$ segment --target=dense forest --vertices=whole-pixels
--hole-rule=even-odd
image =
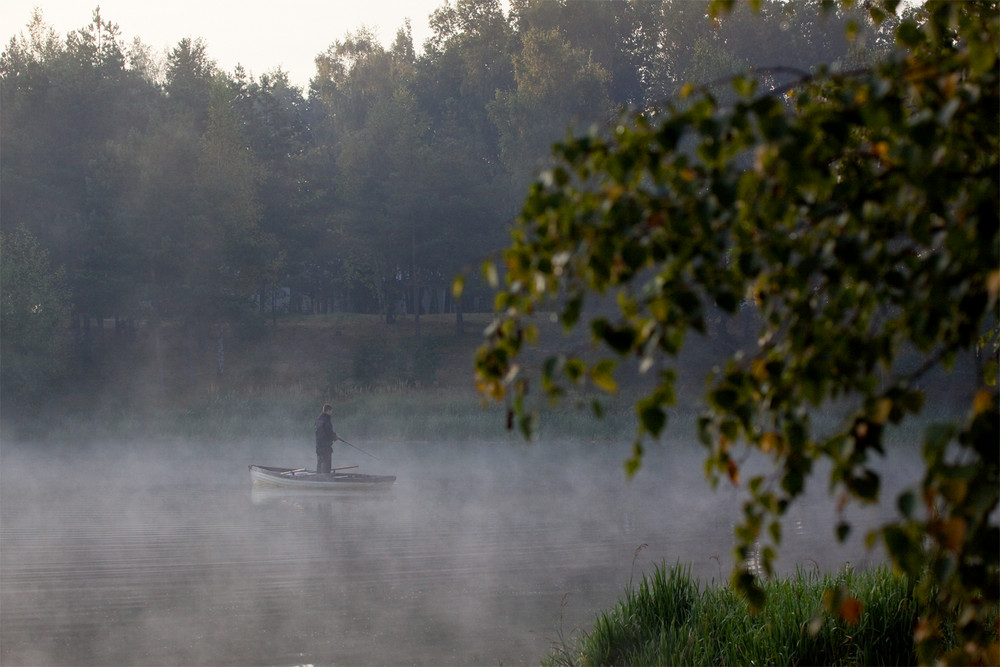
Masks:
[[[148,334],[169,321],[198,339],[213,340],[222,330],[263,329],[287,314],[342,312],[380,314],[388,323],[400,316],[427,313],[453,313],[460,329],[463,312],[492,309],[491,294],[475,282],[480,262],[505,244],[511,221],[555,141],[596,124],[604,129],[621,109],[652,109],[690,82],[711,86],[724,98],[727,74],[754,70],[760,86],[780,87],[782,72],[800,76],[821,64],[848,69],[890,48],[886,24],[876,31],[863,13],[825,12],[815,3],[762,2],[758,17],[748,21],[748,7],[709,21],[705,3],[688,0],[511,0],[459,0],[445,3],[431,16],[432,37],[418,50],[405,24],[388,48],[365,30],[345,34],[318,56],[307,91],[294,86],[280,68],[252,79],[243,71],[221,72],[204,41],[185,39],[161,55],[137,39],[127,44],[113,18],[94,10],[92,23],[60,37],[38,10],[0,56],[2,274],[3,399],[38,396],[71,375],[91,372],[143,331]],[[461,302],[448,289],[459,273],[470,275]]]

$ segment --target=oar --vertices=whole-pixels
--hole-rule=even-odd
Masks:
[[[282,475],[290,475],[295,473],[307,471],[306,470],[305,468],[299,468],[301,469],[291,470],[286,471],[279,473]]]
[[[374,459],[381,460],[377,457],[361,448],[354,445],[349,442],[338,436],[338,440],[367,455]]]
[[[344,467],[333,468],[331,472],[334,473],[341,470],[357,468],[360,466],[354,465],[354,466],[350,466]]]

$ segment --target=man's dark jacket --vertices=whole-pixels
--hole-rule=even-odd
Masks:
[[[325,412],[320,414],[316,421],[315,426],[316,448],[317,452],[331,449],[336,437],[332,424],[331,416]]]

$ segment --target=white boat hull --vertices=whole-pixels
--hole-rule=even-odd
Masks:
[[[375,475],[335,472],[323,474],[301,469],[292,469],[267,466],[250,465],[249,469],[252,483],[255,487],[310,490],[353,491],[372,491],[389,489],[395,480],[395,476]]]

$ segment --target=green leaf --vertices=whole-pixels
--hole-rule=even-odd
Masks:
[[[769,524],[768,529],[772,539],[775,543],[780,543],[782,538],[782,534],[781,523],[778,521],[774,521]]]
[[[632,453],[629,459],[625,461],[625,471],[628,478],[632,478],[640,468],[644,452],[641,442],[637,441],[633,443]]]
[[[587,371],[587,365],[580,359],[575,358],[567,359],[563,367],[565,370],[566,376],[575,383],[579,383]]]
[[[733,588],[736,592],[747,600],[750,612],[753,614],[760,613],[766,604],[766,593],[759,585],[754,575],[744,569],[740,569],[735,572],[731,583]]]
[[[872,4],[868,6],[870,18],[871,17],[874,24],[879,25],[885,20],[887,16],[886,12],[876,5]]]
[[[906,491],[899,496],[897,500],[897,506],[903,516],[908,519],[911,518],[916,507],[917,501],[916,494],[912,491]]]
[[[918,47],[925,38],[922,30],[915,24],[909,21],[904,21],[898,28],[896,33],[897,41],[903,46],[912,49]]]
[[[986,385],[990,387],[996,387],[998,384],[998,375],[1000,375],[1000,364],[994,359],[989,359],[984,365],[982,374]]]
[[[609,359],[598,361],[590,371],[590,379],[599,388],[608,393],[613,393],[617,391],[618,387],[617,383],[614,378],[615,362]]]
[[[757,86],[756,80],[751,79],[739,76],[733,79],[732,85],[737,94],[743,97],[751,97],[755,91]]]
[[[924,568],[925,562],[922,548],[919,542],[912,537],[909,532],[898,526],[894,525],[885,528],[883,535],[888,552],[895,563],[899,567],[912,578],[916,579]]]
[[[639,402],[637,409],[641,425],[644,430],[654,437],[658,437],[666,424],[667,420],[667,416],[664,410],[653,400],[646,399]]]
[[[620,354],[623,354],[631,350],[638,336],[638,333],[635,328],[627,325],[617,328],[604,319],[598,319],[593,321],[591,326],[594,334],[599,340],[603,340],[611,349]]]
[[[733,410],[738,404],[740,396],[739,392],[734,389],[727,387],[723,387],[712,392],[710,396],[710,400],[713,405],[719,409],[728,412]]]
[[[872,471],[867,469],[859,476],[855,476],[849,477],[846,481],[846,486],[858,497],[864,500],[869,501],[877,500],[878,493],[880,485],[880,479],[878,475]]]
[[[800,494],[804,487],[804,477],[800,471],[796,470],[788,470],[782,478],[782,488],[791,496],[796,496]]]
[[[735,294],[726,291],[716,294],[715,299],[716,305],[727,313],[734,313],[737,309],[739,305],[739,300]]]
[[[955,428],[953,424],[945,423],[937,423],[930,426],[926,429],[924,439],[924,455],[926,460],[936,459],[943,455],[946,448],[954,436],[955,432]]]
[[[843,522],[838,522],[836,529],[837,540],[840,542],[844,542],[849,535],[851,528],[847,523]]]
[[[583,299],[583,295],[578,293],[567,299],[563,307],[560,317],[561,322],[564,328],[571,329],[578,321],[582,309]]]

